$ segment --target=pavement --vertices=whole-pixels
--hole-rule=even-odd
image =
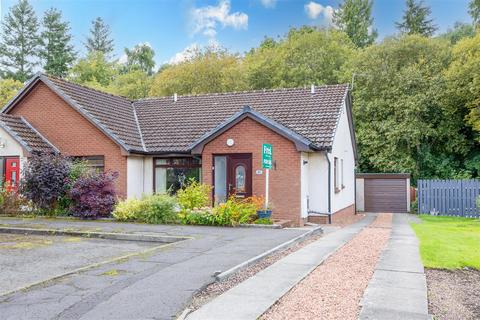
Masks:
[[[428,314],[428,307],[426,277],[419,253],[419,242],[409,223],[413,221],[420,221],[416,216],[405,214],[394,214],[393,219],[391,236],[385,250],[383,251],[372,278],[364,294],[361,304],[362,308],[359,319],[364,320],[370,319],[395,320],[406,319],[411,320],[432,319]]]
[[[189,320],[207,320],[226,319],[233,320],[256,319],[266,311],[280,298],[305,277],[333,253],[349,241],[375,219],[375,215],[371,214],[358,222],[338,230],[333,230],[318,240],[309,244],[285,257],[214,299],[186,317]]]
[[[303,234],[312,229],[306,228],[290,229],[224,228],[193,226],[163,225],[152,225],[95,221],[56,220],[50,219],[22,219],[0,218],[0,226],[4,227],[41,228],[123,233],[180,237],[192,237],[192,239],[164,245],[153,251],[108,263],[50,281],[34,287],[11,294],[0,296],[0,316],[2,320],[13,319],[172,319],[186,307],[194,293],[213,281],[215,274],[229,269],[268,250]],[[55,255],[49,256],[49,263],[52,267],[66,262],[71,254],[72,260],[89,256],[89,247],[93,253],[92,243],[106,244],[105,239],[90,239],[79,243],[87,242],[89,246],[77,257],[72,256],[76,253],[72,246],[62,246],[55,248]],[[34,255],[30,250],[39,250],[22,248],[23,262],[31,270],[45,262],[39,254]],[[136,246],[126,241],[122,241],[127,246]],[[0,267],[2,271],[4,261],[2,256]],[[23,285],[28,286],[30,280],[26,280]],[[113,257],[115,252],[111,248]]]

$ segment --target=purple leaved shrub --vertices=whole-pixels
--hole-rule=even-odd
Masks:
[[[67,158],[60,155],[52,154],[41,154],[39,155],[33,155],[28,161],[25,166],[20,184],[20,193],[28,200],[29,200],[39,209],[48,211],[54,209],[59,199],[66,195],[67,190],[66,185],[67,185],[70,172],[71,162]]]
[[[118,173],[107,172],[105,173],[94,173],[78,178],[74,183],[69,193],[72,203],[70,209],[70,213],[77,217],[85,219],[95,219],[101,217],[106,217],[110,215],[116,203],[116,194],[114,186],[114,180],[118,177]]]

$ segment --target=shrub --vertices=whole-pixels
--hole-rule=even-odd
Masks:
[[[20,192],[26,199],[31,201],[35,207],[44,211],[51,211],[56,207],[58,200],[66,194],[66,185],[70,171],[71,164],[69,160],[61,155],[47,154],[35,155],[30,158],[25,167],[20,184]]]
[[[82,218],[89,218],[94,219],[100,217],[107,217],[112,211],[116,202],[116,195],[114,185],[114,180],[118,177],[118,173],[106,172],[108,173],[93,173],[83,177],[78,178],[76,182],[73,185],[69,193],[72,201],[70,212],[75,216]]]
[[[269,218],[260,218],[262,219],[258,219],[254,221],[255,224],[264,225],[272,225],[273,223],[271,219]]]
[[[21,197],[18,193],[10,188],[6,187],[0,187],[0,214],[9,215],[14,215],[21,214],[27,204],[26,200]]]
[[[210,205],[210,201],[211,185],[201,184],[191,179],[188,186],[183,189],[180,189],[177,193],[177,198],[180,205],[182,209],[191,209],[204,207]]]
[[[177,203],[175,197],[161,194],[157,194],[155,195],[145,196],[140,199],[135,199],[135,198],[122,201],[117,204],[113,213],[114,218],[121,221],[137,221],[155,224],[166,223],[173,223],[177,221],[176,207]]]
[[[183,209],[179,215],[181,222],[185,224],[216,225],[219,226],[234,226],[241,224],[252,222],[256,215],[256,206],[247,200],[238,200],[231,196],[226,202],[221,204],[214,208],[207,208],[209,207],[190,209]]]
[[[65,215],[69,214],[69,209],[73,203],[70,197],[70,191],[74,184],[80,177],[84,177],[95,172],[91,169],[86,161],[73,161],[71,165],[65,187],[66,189],[66,194],[58,199],[58,202],[56,207],[51,214],[56,216],[59,215]]]

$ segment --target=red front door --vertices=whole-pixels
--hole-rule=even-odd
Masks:
[[[18,187],[18,185],[20,174],[20,164],[19,157],[10,157],[5,159],[5,181],[7,188],[10,188],[16,191]]]
[[[230,154],[228,160],[227,170],[229,171],[227,175],[227,184],[229,188],[229,194],[234,195],[239,198],[244,198],[248,197],[252,195],[252,158],[251,154]]]

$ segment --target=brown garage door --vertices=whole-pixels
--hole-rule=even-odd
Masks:
[[[406,179],[393,179],[372,178],[364,180],[365,202],[365,211],[370,212],[407,212],[407,196]]]

